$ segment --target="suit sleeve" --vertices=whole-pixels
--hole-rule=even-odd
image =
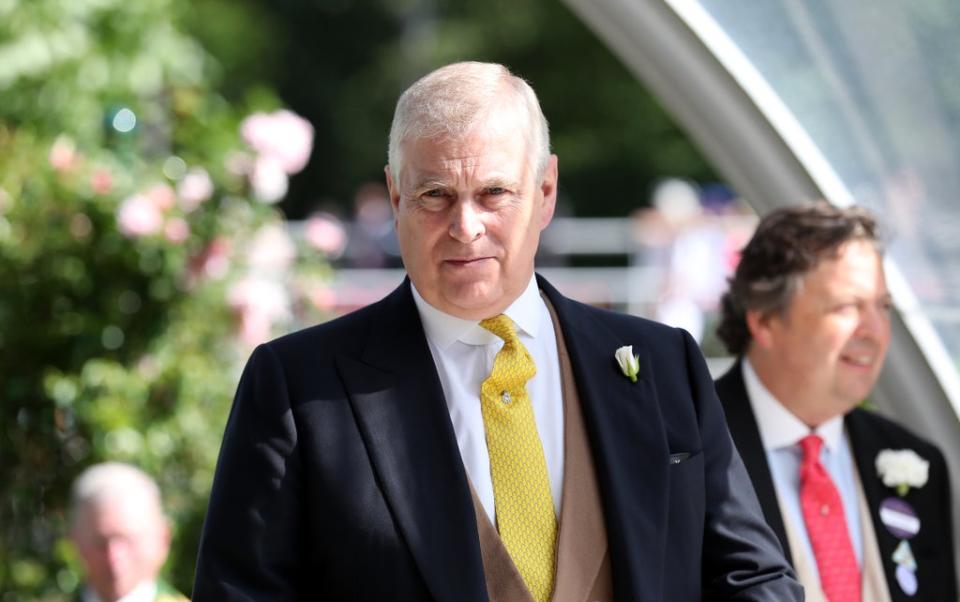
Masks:
[[[803,601],[803,590],[785,559],[776,537],[766,523],[744,465],[731,439],[713,383],[698,347],[689,334],[684,333],[688,366],[694,397],[697,402],[705,465],[706,513],[704,527],[702,570],[703,600],[771,601]]]
[[[268,346],[261,346],[254,351],[242,375],[223,439],[200,543],[193,597],[194,602],[215,601],[294,600],[298,597],[300,574],[298,559],[302,551],[300,487],[301,469],[297,448],[298,438],[283,370],[278,358]]]
[[[941,577],[938,581],[937,590],[942,596],[942,600],[958,600],[958,595],[955,556],[953,541],[953,507],[951,497],[951,489],[949,479],[949,474],[944,457],[937,449],[931,461],[933,468],[934,481],[939,484],[939,507],[943,509],[943,515],[940,523],[936,527],[942,539],[939,547],[942,552],[940,557],[941,567]]]

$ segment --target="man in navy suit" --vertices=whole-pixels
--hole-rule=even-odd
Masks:
[[[260,346],[248,361],[227,426],[201,541],[194,600],[344,599],[349,600],[802,600],[802,593],[763,519],[744,467],[731,442],[711,381],[696,344],[686,333],[647,321],[592,308],[567,299],[533,271],[539,235],[552,219],[557,193],[557,157],[550,154],[547,125],[532,88],[499,64],[457,63],[427,74],[400,97],[392,126],[386,172],[407,279],[385,299],[352,314]],[[521,385],[488,390],[520,375]]]
[[[891,300],[884,278],[881,247],[874,217],[862,208],[840,209],[821,202],[780,209],[766,216],[747,245],[723,302],[723,317],[717,333],[739,360],[716,384],[732,434],[754,484],[766,518],[778,536],[806,590],[808,600],[957,600],[952,540],[950,491],[944,458],[937,448],[875,412],[858,407],[875,385],[889,344]]]

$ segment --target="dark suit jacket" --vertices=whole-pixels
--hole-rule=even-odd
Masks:
[[[471,494],[440,383],[407,281],[385,299],[345,317],[280,338],[255,350],[242,377],[224,437],[199,551],[194,600],[290,600],[299,599],[480,601],[487,597]],[[683,331],[568,301],[542,279],[539,285],[554,306],[569,350],[601,492],[616,598],[626,600],[799,600],[801,595],[772,532],[764,523],[748,477],[730,439],[712,383],[695,342]],[[620,373],[613,356],[616,348],[631,343],[640,357],[639,381],[634,383]]]
[[[956,580],[952,539],[951,497],[945,460],[936,447],[889,420],[875,413],[857,408],[843,419],[869,508],[892,601],[957,601]],[[911,449],[930,462],[928,483],[920,489],[911,489],[904,499],[916,510],[921,521],[921,531],[909,541],[917,563],[918,590],[914,597],[907,597],[897,583],[895,573],[897,566],[891,557],[900,541],[879,520],[880,503],[888,497],[896,496],[896,492],[882,483],[875,467],[875,458],[883,449]],[[757,493],[766,519],[777,535],[788,558],[792,561],[769,467],[743,378],[740,360],[715,384],[724,408],[729,427]]]

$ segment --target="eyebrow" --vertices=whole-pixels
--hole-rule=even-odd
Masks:
[[[519,189],[519,185],[507,179],[499,177],[494,177],[484,182],[483,181],[481,188],[492,188],[496,187],[507,188]]]
[[[431,176],[424,179],[413,186],[412,189],[415,194],[428,190],[437,189],[449,189],[455,187],[441,179]],[[520,185],[507,178],[496,176],[481,182],[477,189],[500,188],[506,188],[520,191]]]
[[[449,185],[441,180],[433,178],[428,178],[419,182],[412,187],[414,192],[420,192],[431,189],[444,188],[449,188]]]

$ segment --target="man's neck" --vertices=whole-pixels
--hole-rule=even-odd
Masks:
[[[118,598],[108,598],[102,597],[95,592],[90,587],[85,588],[81,596],[83,602],[151,602],[157,597],[158,586],[156,581],[150,580],[139,584],[126,594]]]
[[[792,375],[784,374],[781,368],[775,365],[763,354],[756,352],[751,352],[745,355],[758,379],[770,394],[787,410],[811,429],[816,428],[836,415],[817,411],[817,408],[823,404],[823,400],[813,399],[808,395],[808,388],[804,386],[802,382],[794,382]]]

